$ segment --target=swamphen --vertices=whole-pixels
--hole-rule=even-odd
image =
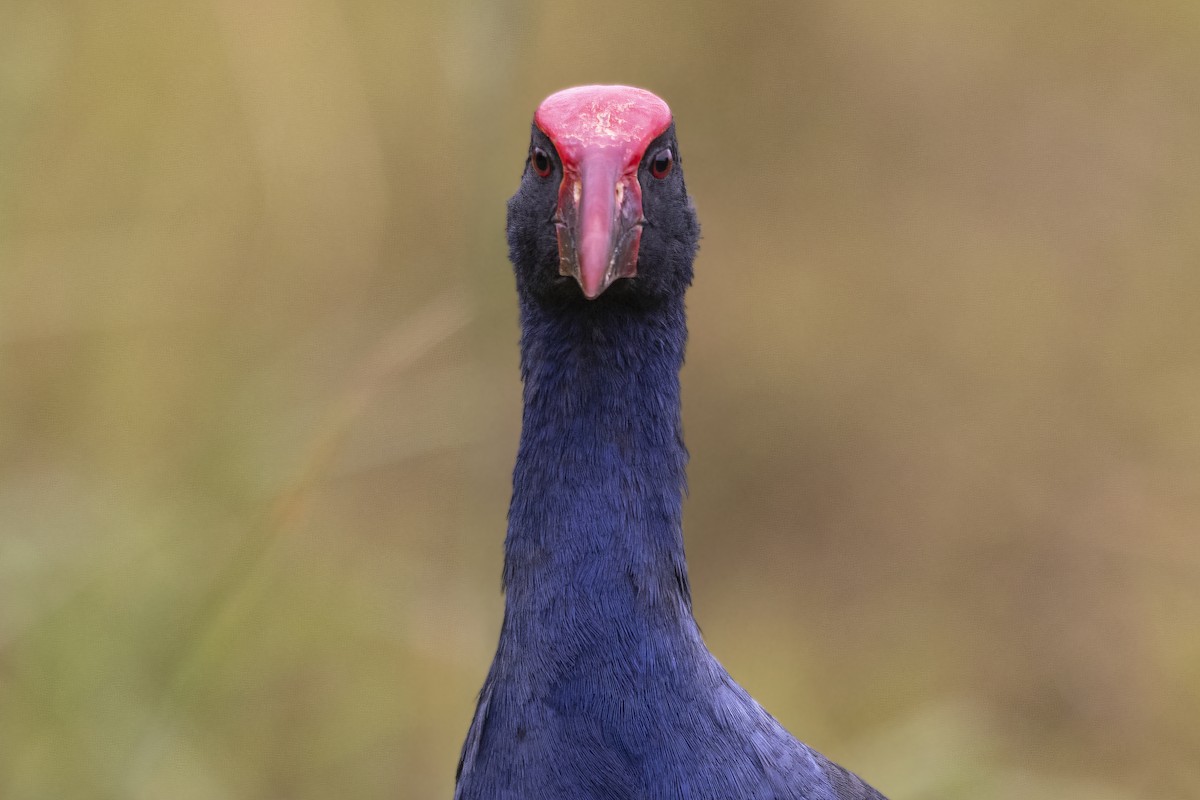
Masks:
[[[708,651],[694,622],[681,531],[681,503],[687,456],[681,433],[679,373],[686,343],[684,294],[691,281],[700,231],[685,185],[673,120],[667,104],[649,91],[623,86],[584,86],[555,93],[538,107],[521,185],[508,204],[507,234],[519,295],[524,412],[505,549],[506,608],[498,649],[466,739],[458,769],[456,800],[837,800],[883,798],[863,781],[796,740],[739,686]]]

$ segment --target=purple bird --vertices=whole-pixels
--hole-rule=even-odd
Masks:
[[[679,374],[687,335],[683,296],[691,282],[700,229],[685,184],[673,118],[667,104],[649,91],[622,86],[584,86],[553,93],[536,111],[527,159],[519,188],[508,204],[507,235],[519,299],[524,410],[505,548],[506,609],[497,652],[482,690],[459,764],[455,800],[883,800],[875,789],[795,739],[739,686],[709,652],[694,620],[681,531],[681,506],[687,456],[681,431]]]

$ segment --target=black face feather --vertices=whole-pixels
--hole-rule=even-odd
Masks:
[[[561,161],[551,139],[533,125],[530,146],[519,188],[508,203],[507,239],[521,299],[568,306],[585,303],[637,305],[681,298],[693,279],[692,266],[700,235],[696,214],[687,190],[673,124],[646,148],[637,172],[642,194],[642,208],[646,223],[641,233],[636,278],[619,279],[596,300],[587,301],[575,279],[559,274],[559,252],[554,217],[563,171]],[[653,177],[652,162],[665,149],[669,149],[675,162],[664,179]],[[533,156],[538,149],[548,155],[551,163],[549,173],[543,177],[533,167]]]

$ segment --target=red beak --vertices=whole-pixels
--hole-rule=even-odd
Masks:
[[[594,85],[566,89],[546,98],[535,113],[535,123],[555,145],[563,167],[563,176],[555,216],[560,259],[559,274],[575,277],[587,299],[595,299],[617,279],[636,276],[641,229],[645,223],[637,168],[649,144],[671,125],[671,113],[666,103],[648,91],[631,87]]]
[[[641,228],[645,221],[642,215],[641,192],[635,165],[632,171],[627,169],[618,152],[601,149],[585,153],[576,169],[566,169],[560,190],[556,218],[560,260],[559,274],[575,277],[587,299],[596,299],[615,279],[635,277]]]

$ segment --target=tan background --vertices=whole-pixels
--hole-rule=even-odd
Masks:
[[[672,104],[705,235],[690,303],[692,336],[684,378],[686,431],[693,456],[686,530],[698,616],[714,652],[794,732],[903,800],[922,798],[1197,798],[1200,788],[1200,3],[1178,2],[636,3],[620,2],[46,2],[0,2],[0,798],[449,798],[457,752],[498,633],[500,549],[519,419],[515,303],[502,235],[504,206],[522,167],[532,109],[550,91],[581,82],[630,82],[656,90]]]

